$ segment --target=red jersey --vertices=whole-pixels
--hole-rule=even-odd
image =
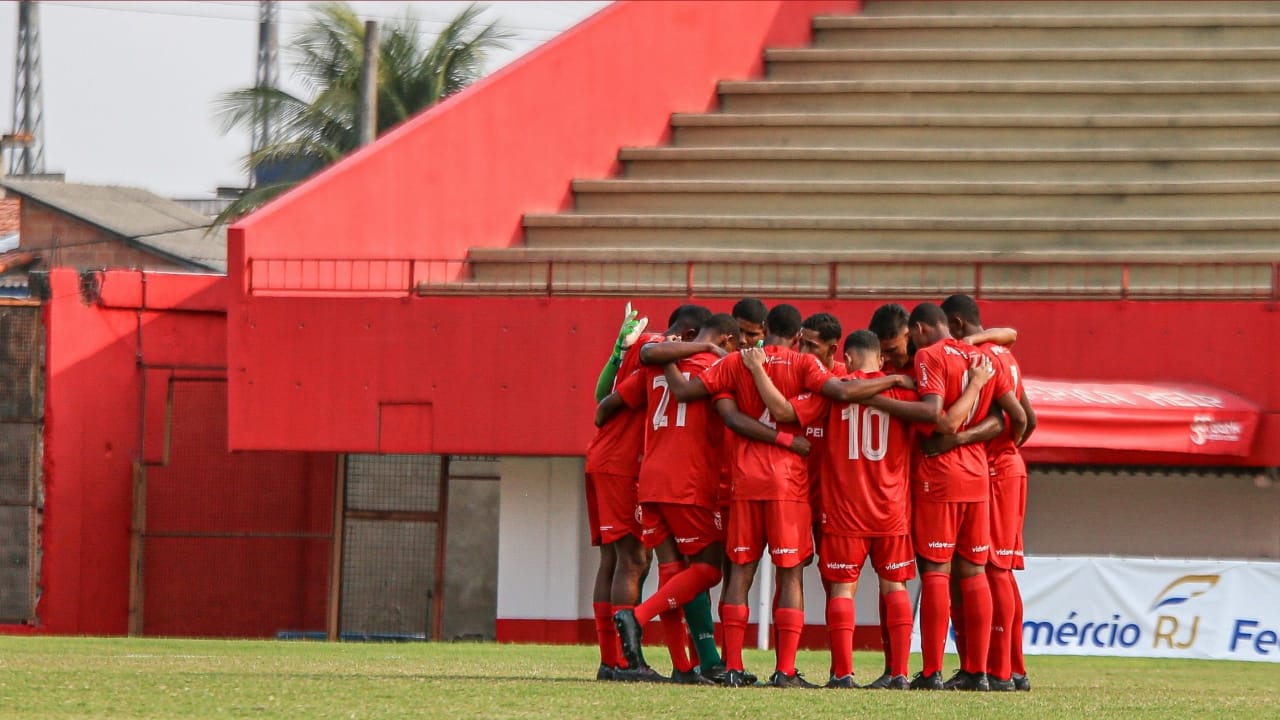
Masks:
[[[988,442],[987,448],[990,475],[1025,475],[1027,471],[1025,463],[1016,444],[1012,428],[1006,427],[1005,431]],[[1007,347],[988,343],[979,347],[991,356],[1001,372],[1009,377],[1011,387],[1015,397],[1020,399],[1024,392],[1020,367],[1012,352]]]
[[[989,478],[985,445],[977,444],[963,445],[936,456],[926,457],[918,452],[912,467],[913,492],[932,501],[943,502],[981,502],[989,495]],[[964,342],[948,338],[925,348],[918,349],[914,358],[915,379],[919,396],[940,395],[944,409],[952,406],[960,397],[968,383],[968,370],[971,358],[983,351]],[[1009,391],[1010,378],[997,367],[994,376],[982,389],[971,411],[958,430],[963,431],[985,418],[994,398]]]
[[[821,507],[820,502],[820,488],[823,477],[829,473],[829,459],[825,451],[828,433],[825,413],[816,418],[814,422],[808,422],[802,419],[800,423],[803,427],[804,435],[811,445],[810,453],[807,457],[810,485],[809,499],[811,507],[815,509],[814,522],[818,521],[817,509]],[[838,362],[831,369],[832,376],[840,378],[849,376],[846,365]]]
[[[644,434],[642,429],[643,413],[629,408],[624,408],[609,418],[597,432],[587,450],[585,472],[606,473],[628,477],[638,477],[643,450]],[[665,341],[665,336],[655,333],[645,333],[625,353],[615,381],[615,386],[641,367],[639,356],[640,348],[647,343]]]
[[[708,401],[676,402],[671,396],[665,375],[659,366],[645,366],[618,385],[616,391],[628,406],[640,410],[644,418],[645,448],[639,476],[638,501],[692,505],[711,509],[716,508],[722,460],[722,446],[725,429],[723,423]],[[704,352],[679,361],[677,367],[687,379],[698,377],[719,357],[713,353]]]
[[[876,409],[854,403],[836,403],[818,395],[804,394],[791,401],[800,422],[807,424],[824,418],[827,427],[826,458],[821,494],[823,532],[833,535],[865,537],[904,535],[909,532],[909,474],[914,437],[911,425]],[[887,397],[907,401],[919,400],[916,392],[901,388],[892,388],[884,393]],[[884,374],[856,372],[849,376],[860,379],[880,377]]]
[[[782,500],[807,501],[809,484],[806,458],[774,444],[738,438],[734,450],[732,499],[737,500]],[[804,432],[797,423],[774,423],[757,390],[751,372],[743,365],[740,353],[734,353],[720,359],[700,378],[713,398],[734,397],[741,412],[781,431],[795,435]],[[815,357],[778,346],[765,346],[765,369],[776,387],[786,397],[793,397],[806,390],[818,393],[830,374]]]
[[[882,374],[887,375],[912,375],[911,364],[911,359],[908,359],[909,365],[901,368],[886,360],[882,364]]]

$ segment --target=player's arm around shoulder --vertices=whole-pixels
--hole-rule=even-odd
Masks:
[[[763,348],[745,348],[740,351],[743,366],[750,372],[756,388],[771,416],[778,422],[795,422],[797,418],[795,411],[791,404],[770,378],[765,368],[766,354]]]

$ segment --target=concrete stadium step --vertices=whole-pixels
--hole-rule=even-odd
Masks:
[[[804,112],[827,113],[863,112],[898,113],[953,113],[964,112],[1009,113],[1027,112],[1030,107],[1039,113],[1225,113],[1280,112],[1280,75],[1271,79],[1240,80],[1234,79],[1142,81],[1118,80],[1104,81],[1087,77],[1076,80],[1019,80],[997,79],[975,80],[762,80],[721,82],[718,87],[722,112],[775,114]]]
[[[1157,8],[1150,12],[1119,13],[1105,3],[1078,9],[1059,3],[1029,2],[1009,5],[1002,13],[941,14],[955,7],[953,3],[941,2],[930,12],[912,14],[901,8],[895,15],[864,15],[814,18],[814,48],[951,48],[955,49],[998,48],[1179,47],[1274,47],[1280,24],[1280,12],[1269,6],[1234,12],[1218,3],[1199,3],[1183,11]],[[1023,12],[1043,5],[1044,12]]]
[[[762,293],[824,297],[873,292],[935,296],[981,283],[983,294],[1119,297],[1271,297],[1280,238],[1280,2],[1137,0],[1011,3],[1001,0],[870,0],[859,17],[816,17],[811,48],[766,51],[766,79],[721,81],[718,113],[672,115],[671,147],[621,149],[622,178],[574,181],[575,212],[525,216],[526,248],[472,251],[470,287],[508,287],[514,292]],[[1116,260],[1139,262],[1123,270]]]
[[[972,150],[839,147],[791,148],[743,147],[685,148],[681,147],[623,148],[619,154],[626,179],[667,180],[728,180],[951,181],[980,179],[993,182],[1068,181],[1143,181],[1280,180],[1280,146],[1233,148],[1157,148],[1142,150],[1123,148],[1046,150],[1035,148],[1005,148]]]
[[[471,280],[448,288],[456,292],[597,293],[603,291],[710,295],[746,292],[825,297],[891,292],[904,295],[937,295],[981,289],[983,295],[1035,295],[1161,297],[1176,291],[1180,296],[1229,297],[1268,297],[1272,288],[1273,263],[1280,259],[1280,251],[1197,252],[1031,251],[917,251],[902,249],[891,252],[838,250],[827,251],[690,249],[683,247],[656,247],[639,250],[611,249],[477,249],[470,259]],[[1206,261],[1227,261],[1234,265],[1205,265]]]
[[[944,217],[978,211],[984,216],[1049,217],[1072,216],[1117,217],[1162,215],[1166,217],[1198,216],[1206,206],[1223,216],[1258,216],[1280,207],[1280,181],[1141,182],[1000,182],[962,181],[942,182],[892,181],[864,182],[828,181],[662,180],[580,180],[572,183],[578,212],[604,214],[656,213],[766,216],[827,214],[831,216],[912,215],[919,217]]]
[[[1274,144],[1280,113],[1186,114],[930,114],[862,113],[819,114],[815,113],[763,114],[721,114],[673,114],[673,145],[685,147],[736,146],[800,147],[804,146],[934,148],[991,148],[1012,146],[1054,148],[1091,147],[1149,147]]]
[[[1274,213],[1256,217],[1131,217],[1113,218],[1067,217],[986,217],[976,216],[934,217],[898,216],[721,216],[713,215],[556,213],[525,216],[526,245],[531,248],[590,248],[637,249],[646,247],[767,249],[820,250],[843,249],[916,250],[962,249],[1001,250],[1105,248],[1127,251],[1211,249],[1273,249],[1280,241],[1280,217]]]
[[[1095,80],[1148,81],[1280,78],[1280,44],[1268,47],[1112,48],[1046,48],[1024,49],[992,48],[970,49],[783,49],[766,51],[768,80],[984,80],[996,78],[1007,80],[1052,80],[1089,78]]]

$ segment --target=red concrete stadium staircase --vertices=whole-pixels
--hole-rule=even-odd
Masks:
[[[671,117],[671,146],[620,149],[621,177],[574,181],[574,211],[525,216],[525,247],[472,250],[469,258],[478,290],[508,291],[545,286],[560,291],[659,291],[699,284],[700,291],[836,294],[849,290],[931,294],[969,285],[974,261],[1004,260],[983,270],[984,292],[1042,290],[1048,295],[1123,291],[1135,296],[1176,288],[1181,296],[1265,292],[1280,254],[1280,2],[966,2],[900,0],[868,3],[862,16],[814,18],[814,42],[810,48],[768,51],[764,79],[719,83],[720,111]],[[1215,270],[1209,260],[1231,260],[1231,268]]]

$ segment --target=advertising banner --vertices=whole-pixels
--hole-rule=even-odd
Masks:
[[[1246,456],[1250,454],[1259,421],[1259,409],[1252,403],[1222,390],[1190,385],[1159,385],[1132,383],[1060,381],[1025,378],[1026,394],[1035,406],[1039,424],[1035,433],[1028,442],[1029,448],[1092,448],[1206,455]]]
[[[1026,654],[1222,659],[1280,663],[1280,562],[1200,561],[1124,558],[1027,556],[1027,570],[1016,575],[1024,600],[1023,645]],[[918,624],[912,649],[919,649]],[[955,652],[949,641],[948,652]]]

